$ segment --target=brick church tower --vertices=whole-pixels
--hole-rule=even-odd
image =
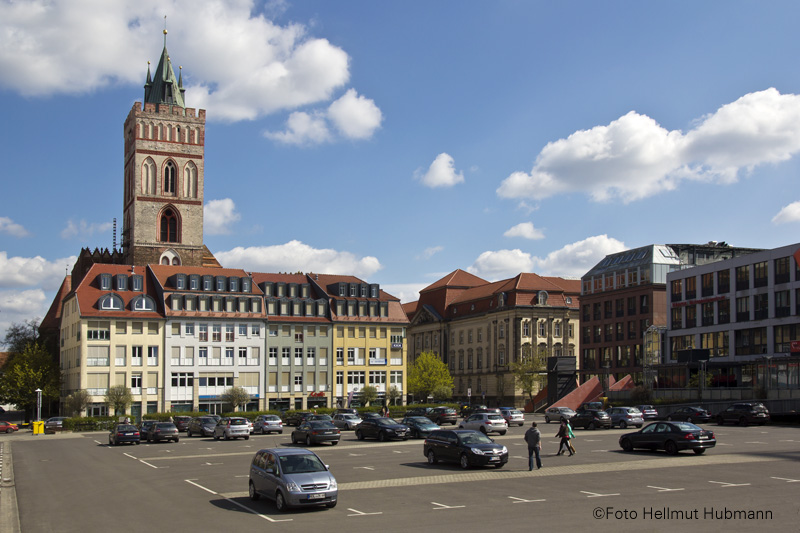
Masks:
[[[155,74],[151,76],[149,63],[143,104],[137,101],[124,121],[124,193],[122,246],[125,263],[134,265],[163,264],[194,266],[220,266],[203,242],[204,147],[205,111],[185,107],[182,73],[176,78],[166,46],[166,30],[164,30],[164,47]]]

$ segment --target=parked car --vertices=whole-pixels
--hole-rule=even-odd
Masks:
[[[689,422],[653,422],[637,432],[622,435],[619,440],[619,444],[624,451],[629,452],[637,448],[656,450],[662,449],[671,455],[677,454],[680,450],[692,449],[695,454],[703,454],[707,449],[715,446],[716,442],[714,433],[703,429]]]
[[[116,446],[123,443],[133,443],[137,445],[140,444],[140,432],[133,424],[116,424],[110,431],[108,440],[109,444]]]
[[[329,508],[336,507],[338,496],[338,486],[335,478],[319,457],[309,450],[298,448],[284,448],[280,449],[265,449],[257,451],[251,462],[249,474],[249,496],[251,500],[257,500],[262,496],[274,500],[278,510],[283,512],[293,507],[305,507],[313,505],[323,505]]]
[[[57,416],[59,417],[52,417],[47,419],[44,424],[44,431],[47,435],[47,433],[55,433],[63,430],[63,421],[67,419],[68,417]]]
[[[406,410],[405,417],[409,417],[420,416],[427,417],[434,408],[428,407],[417,407]]]
[[[427,460],[429,465],[434,465],[440,461],[455,462],[459,463],[462,468],[466,469],[472,466],[481,466],[492,465],[499,469],[508,462],[508,449],[504,446],[496,443],[481,432],[473,430],[435,430],[424,440],[423,453]]]
[[[10,422],[4,421],[0,421],[0,432],[11,433],[12,433],[19,430],[19,429],[18,425]]]
[[[349,414],[358,415],[357,409],[353,408],[338,408],[335,413],[336,414]]]
[[[485,434],[496,432],[504,436],[508,430],[508,425],[503,417],[499,414],[480,413],[476,413],[471,415],[466,419],[459,423],[458,429],[469,429],[479,431]]]
[[[644,419],[641,412],[637,409],[633,407],[612,407],[606,411],[609,415],[611,419],[611,427],[619,426],[621,429],[625,429],[629,426],[634,426],[638,428],[642,427],[644,423]]]
[[[365,420],[371,418],[383,418],[380,413],[376,412],[363,412],[358,415],[360,416],[362,420]]]
[[[479,409],[485,409],[488,407],[483,404],[473,404],[475,405],[467,404],[462,405],[459,413],[462,418],[466,418],[472,414]]]
[[[307,416],[302,420],[305,421],[325,421],[330,422],[332,421],[332,417],[330,415],[324,414],[312,414],[308,416]]]
[[[355,431],[357,439],[362,440],[365,438],[375,438],[380,441],[384,441],[392,439],[398,439],[407,440],[410,436],[410,428],[405,425],[397,423],[394,419],[388,418],[368,418],[361,422]]]
[[[260,415],[255,419],[253,429],[255,433],[266,434],[276,432],[281,435],[283,431],[283,423],[279,416],[275,415],[266,414]]]
[[[667,415],[666,420],[669,421],[684,421],[692,423],[699,422],[709,422],[711,418],[707,411],[699,407],[683,407]]]
[[[215,427],[213,435],[214,441],[223,438],[226,440],[241,438],[249,440],[250,436],[249,427],[247,419],[242,417],[227,417],[220,420]]]
[[[332,422],[321,420],[307,420],[299,425],[291,434],[292,443],[304,442],[308,446],[328,442],[334,445],[338,444],[341,436],[341,432]]]
[[[179,433],[177,428],[174,423],[168,422],[158,422],[152,426],[148,432],[146,441],[151,442],[158,442],[162,440],[170,440],[176,443],[179,442]]]
[[[315,414],[309,411],[296,411],[284,417],[284,424],[288,426],[296,426],[300,424],[306,417]]]
[[[566,407],[549,407],[545,412],[545,422],[549,423],[553,421],[559,422],[563,420],[568,420],[575,415],[575,411],[570,408]]]
[[[458,416],[454,408],[443,406],[432,409],[428,416],[431,421],[436,424],[441,425],[447,424],[456,425]]]
[[[659,418],[659,414],[656,408],[652,405],[638,405],[634,406],[641,411],[643,415],[643,419],[646,421],[651,420],[655,420]]]
[[[202,416],[200,417],[196,417],[191,420],[187,428],[187,437],[198,436],[214,436],[214,429],[218,423],[217,419],[211,416]]]
[[[599,427],[607,428],[611,428],[611,418],[606,412],[598,409],[584,409],[586,410],[579,411],[573,416],[569,420],[570,425],[574,428],[582,427],[583,428],[593,430]]]
[[[432,431],[441,429],[439,425],[435,424],[429,419],[423,416],[407,416],[401,420],[401,423],[409,427],[410,429],[410,436],[414,438],[426,438]]]
[[[149,436],[154,427],[158,421],[154,420],[142,420],[139,425],[140,439],[143,440],[149,440]]]
[[[357,414],[349,413],[336,413],[332,418],[332,422],[335,426],[341,430],[353,430],[360,424],[362,420]]]
[[[173,416],[173,422],[177,428],[179,432],[186,432],[191,421],[192,417],[188,416],[180,415],[178,416]]]
[[[505,419],[508,426],[514,425],[523,426],[525,421],[524,415],[520,410],[513,407],[499,407],[501,416]]]
[[[716,419],[718,425],[722,425],[727,422],[736,423],[743,426],[750,424],[756,424],[763,425],[770,421],[770,416],[769,412],[762,402],[741,402],[734,404],[717,414]]]

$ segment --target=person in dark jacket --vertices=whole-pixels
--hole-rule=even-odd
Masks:
[[[534,455],[537,469],[542,469],[542,463],[540,458],[541,442],[541,434],[537,427],[537,423],[534,421],[526,432],[524,438],[528,446],[529,466],[529,471],[532,471],[534,466]]]
[[[562,455],[564,450],[568,451],[570,456],[573,455],[569,445],[569,427],[566,421],[562,421],[559,428],[558,432],[555,436],[560,438],[559,449],[557,455]]]

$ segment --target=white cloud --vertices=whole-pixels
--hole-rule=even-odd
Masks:
[[[5,233],[12,236],[20,238],[30,236],[30,233],[21,225],[13,222],[13,220],[7,217],[0,217],[0,233]]]
[[[287,130],[280,132],[265,132],[264,136],[273,140],[287,144],[301,145],[314,144],[318,144],[331,140],[331,135],[327,123],[324,117],[319,114],[311,114],[304,112],[292,112],[287,121]]]
[[[781,224],[795,222],[800,222],[800,201],[796,201],[782,208],[777,215],[773,216],[772,222],[775,224]]]
[[[551,252],[544,258],[535,257],[518,249],[491,251],[483,252],[467,270],[467,271],[490,281],[494,281],[512,277],[522,272],[534,272],[541,275],[564,277],[580,277],[607,255],[627,249],[623,243],[605,235],[591,237],[575,243],[569,244],[558,250]]]
[[[407,303],[419,300],[419,291],[431,284],[429,283],[417,283],[419,284],[410,283],[408,284],[381,284],[381,289],[394,296],[400,299],[401,303]]]
[[[533,223],[529,222],[521,223],[511,228],[504,233],[504,237],[521,237],[526,239],[535,240],[544,239],[545,237],[544,233],[540,230],[534,227]]]
[[[33,287],[40,286],[46,290],[53,290],[59,287],[67,273],[71,271],[77,258],[76,256],[56,260],[51,262],[39,256],[30,258],[22,257],[9,257],[6,251],[0,251],[0,287]]]
[[[543,199],[554,195],[578,192],[588,194],[594,201],[606,201],[618,198],[627,203],[674,189],[684,180],[701,180],[722,183],[734,183],[742,172],[748,172],[758,165],[783,161],[800,152],[800,95],[781,95],[774,87],[763,91],[748,94],[700,119],[693,129],[684,134],[678,130],[668,131],[651,118],[632,111],[607,125],[575,132],[567,138],[548,143],[540,152],[530,173],[514,172],[502,182],[496,193],[501,197]]]
[[[208,109],[210,120],[250,120],[276,111],[327,102],[336,90],[345,86],[350,78],[348,53],[325,39],[308,35],[308,28],[302,24],[277,25],[267,18],[285,9],[281,2],[264,3],[253,0],[192,0],[190,10],[182,0],[140,0],[136,2],[98,2],[94,0],[31,0],[24,2],[0,2],[0,85],[27,96],[44,96],[61,93],[86,93],[116,84],[143,84],[148,59],[156,66],[161,50],[161,31],[167,14],[168,46],[175,68],[182,64],[187,106]]]
[[[351,139],[368,139],[381,124],[383,117],[381,111],[375,104],[373,100],[358,95],[354,89],[349,89],[344,95],[330,105],[328,109],[328,117],[343,135]]]
[[[109,222],[101,223],[93,223],[89,224],[85,220],[81,220],[77,223],[71,219],[67,222],[67,226],[62,231],[60,235],[62,239],[70,239],[78,237],[82,240],[88,239],[96,233],[102,233],[111,231],[113,227],[113,223]]]
[[[353,275],[366,280],[383,267],[377,258],[370,256],[358,257],[349,252],[343,252],[330,249],[317,249],[296,240],[280,245],[253,247],[237,247],[229,251],[215,252],[215,257],[225,266],[241,268],[251,271],[266,272],[313,272],[331,274]]]
[[[446,153],[441,153],[435,159],[428,169],[424,174],[419,169],[415,173],[415,178],[424,185],[431,188],[442,187],[451,187],[464,181],[463,173],[455,171],[453,157]]]
[[[436,246],[432,247],[427,247],[420,255],[416,256],[416,260],[428,260],[434,255],[444,250],[444,246]]]
[[[240,220],[241,216],[236,210],[233,200],[227,198],[225,199],[209,201],[204,207],[204,232],[209,235],[221,235],[230,234],[232,230],[231,226]]]
[[[14,324],[20,324],[27,320],[35,319],[38,323],[44,317],[52,301],[54,294],[46,294],[42,289],[30,289],[32,290],[15,291],[11,290],[5,291],[0,291],[0,338],[4,338],[9,328]]]

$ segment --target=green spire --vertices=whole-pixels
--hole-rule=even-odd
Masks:
[[[182,86],[182,72],[180,80],[176,78],[166,46],[166,39],[167,31],[165,28],[164,33],[164,47],[158,64],[155,71],[155,75],[151,78],[150,68],[148,62],[148,69],[144,100],[147,103],[177,105],[181,107],[185,107],[184,94],[185,90]]]

